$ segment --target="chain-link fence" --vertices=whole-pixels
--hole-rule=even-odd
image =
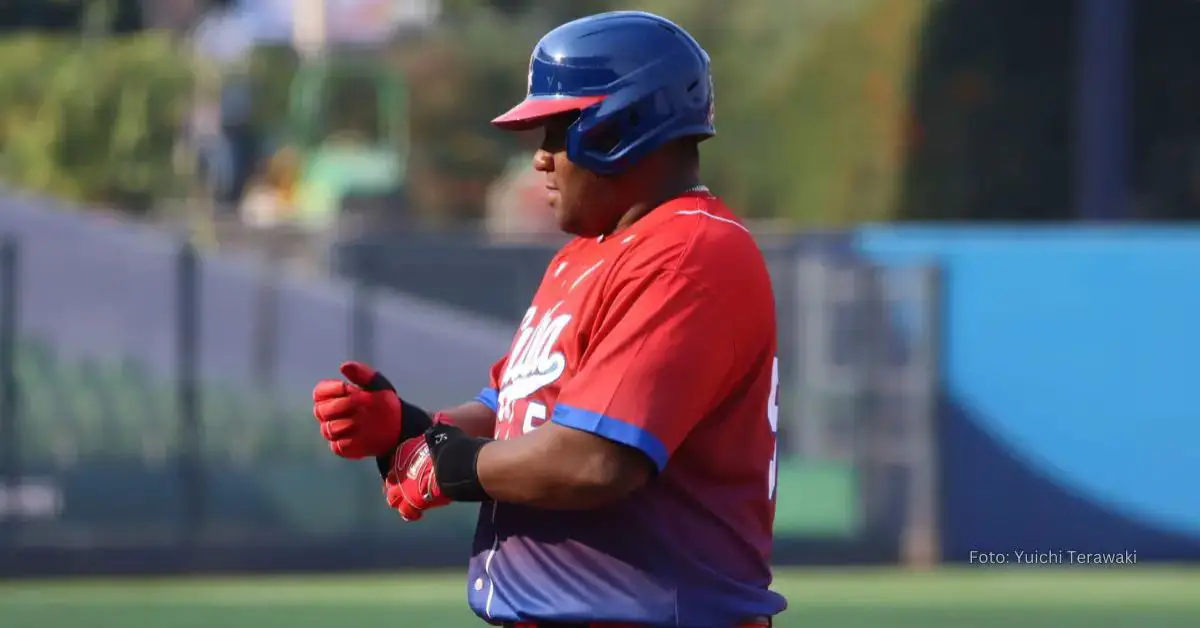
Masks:
[[[0,412],[0,505],[2,568],[72,570],[83,560],[112,569],[395,566],[460,562],[476,515],[470,507],[453,507],[431,515],[431,524],[403,528],[382,503],[372,465],[343,462],[325,452],[308,410],[308,390],[350,356],[373,361],[419,403],[433,407],[466,400],[486,382],[487,367],[507,348],[515,320],[553,251],[550,247],[492,247],[471,241],[361,243],[339,250],[345,272],[361,281],[296,279],[277,267],[205,255],[155,234],[72,219],[70,229],[11,219],[0,257]],[[882,270],[854,258],[837,235],[819,238],[762,238],[777,288],[783,376],[778,530],[780,562],[896,560],[905,545],[932,552],[936,544],[936,473],[932,444],[938,293],[936,274],[925,268]]]

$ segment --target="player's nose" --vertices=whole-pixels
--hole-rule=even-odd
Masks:
[[[552,172],[554,169],[554,165],[553,154],[543,149],[539,149],[534,153],[533,160],[533,166],[536,171],[543,172]]]

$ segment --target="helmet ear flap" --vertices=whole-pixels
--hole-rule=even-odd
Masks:
[[[590,150],[605,154],[611,154],[619,149],[623,141],[635,134],[639,127],[640,116],[635,106],[607,119],[584,132],[582,144]]]
[[[620,155],[635,146],[646,144],[642,133],[646,117],[643,111],[644,107],[653,105],[651,96],[625,105],[618,110],[605,112],[600,108],[584,111],[569,133],[568,154],[572,161],[600,174],[610,175],[619,172],[631,159],[636,159],[636,155]]]
[[[586,133],[583,139],[583,144],[588,150],[610,155],[618,148],[623,139],[622,130],[616,120],[610,120],[591,129]]]

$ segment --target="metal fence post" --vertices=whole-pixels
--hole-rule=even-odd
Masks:
[[[795,372],[796,390],[799,399],[796,434],[799,446],[795,453],[807,460],[828,459],[829,453],[826,444],[825,431],[828,419],[826,415],[825,392],[821,387],[827,384],[828,331],[830,324],[828,319],[829,269],[826,261],[801,252],[796,261],[796,297],[798,301],[797,313],[801,316],[802,324],[796,335],[794,348],[797,364]]]
[[[196,542],[202,528],[205,515],[204,471],[203,467],[199,399],[199,290],[198,256],[192,244],[186,241],[178,251],[176,298],[177,371],[178,385],[177,409],[179,413],[179,464],[182,506],[181,536],[185,543]]]
[[[349,324],[349,351],[352,359],[370,364],[374,361],[375,329],[374,294],[375,289],[369,282],[360,280],[354,283]],[[368,482],[363,482],[356,486],[355,492],[358,515],[358,521],[364,535],[374,538],[376,534],[374,513],[380,505],[378,485]],[[374,473],[374,465],[372,460],[372,473]]]
[[[278,278],[282,271],[281,252],[276,252],[266,258],[261,266],[255,306],[254,339],[251,349],[251,357],[254,367],[255,385],[262,391],[274,391],[278,362],[278,351],[280,344],[279,320],[280,316],[280,299]]]
[[[20,517],[11,503],[18,492],[22,477],[21,458],[21,433],[16,372],[18,273],[18,244],[14,237],[7,235],[0,244],[0,377],[3,381],[0,390],[0,485],[0,543],[11,543],[15,546],[20,524]]]
[[[249,421],[261,421],[269,425],[269,434],[287,433],[290,416],[284,406],[279,401],[281,397],[278,381],[281,339],[280,323],[282,310],[280,280],[284,270],[286,252],[283,236],[269,238],[271,248],[259,268],[253,308],[253,339],[250,349],[252,370],[250,384],[255,388],[255,405],[263,414],[239,423],[239,433],[229,435],[236,440],[229,445],[230,455],[241,464],[253,464],[256,460],[260,462],[267,443],[246,438],[253,431]]]
[[[914,378],[904,383],[914,402],[913,413],[917,431],[909,441],[909,460],[911,493],[902,535],[901,553],[905,563],[914,568],[929,568],[941,562],[941,522],[942,516],[940,445],[940,395],[944,324],[945,292],[942,269],[934,264],[922,269],[918,277],[924,308],[921,335],[913,346],[915,368],[906,371]]]

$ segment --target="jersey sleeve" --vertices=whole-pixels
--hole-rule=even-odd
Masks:
[[[489,385],[481,390],[476,396],[474,400],[479,402],[486,406],[494,412],[498,411],[498,396],[499,384],[509,356],[505,355],[490,368]]]
[[[697,281],[677,271],[663,270],[621,282],[606,303],[576,375],[562,389],[552,415],[552,421],[642,450],[661,471],[684,439],[730,386],[727,380],[735,358],[726,301],[718,298]]]

